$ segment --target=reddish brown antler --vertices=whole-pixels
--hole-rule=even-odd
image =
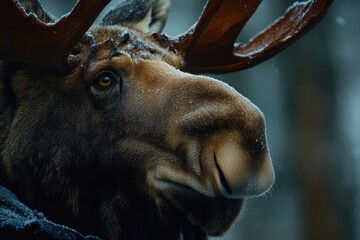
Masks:
[[[252,39],[246,44],[239,43],[234,45],[236,39],[246,23],[253,14],[262,0],[209,0],[198,23],[186,33],[176,39],[172,43],[176,49],[183,54],[185,62],[183,70],[195,73],[221,73],[235,71],[249,68],[268,59],[281,51],[296,41],[320,21],[325,15],[333,0],[310,0],[303,2],[298,2],[288,9],[286,13],[265,30]]]
[[[46,24],[37,19],[33,14],[27,15],[16,0],[0,0],[0,59],[20,62],[37,65],[51,69],[66,72],[72,68],[67,60],[69,54],[87,30],[89,29],[93,22],[110,0],[80,0],[70,14],[66,15],[54,24]]]

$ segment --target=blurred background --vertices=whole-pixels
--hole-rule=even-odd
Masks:
[[[360,0],[341,0],[334,3],[325,19],[303,38],[285,51],[272,59],[251,69],[236,73],[214,76],[228,83],[253,102],[263,111],[267,119],[267,133],[277,177],[273,190],[264,197],[250,200],[246,203],[245,209],[232,229],[224,236],[212,240],[262,240],[266,239],[287,240],[360,240],[360,25]],[[177,35],[184,32],[197,21],[204,6],[206,0],[173,0],[167,24],[163,32],[172,35]],[[294,0],[268,0],[263,2],[241,35],[240,40],[245,41],[268,25],[285,12],[288,7],[293,4]],[[57,17],[69,11],[74,6],[75,0],[41,0],[46,8]]]

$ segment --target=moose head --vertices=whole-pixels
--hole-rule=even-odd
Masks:
[[[230,227],[238,215],[246,198],[263,195],[274,183],[274,174],[267,142],[264,116],[258,108],[228,85],[211,78],[190,73],[222,73],[249,68],[275,55],[305,34],[324,16],[332,0],[312,0],[295,4],[280,18],[265,30],[245,44],[234,44],[241,30],[260,4],[261,0],[209,0],[198,22],[187,32],[177,37],[166,36],[160,33],[165,22],[170,0],[141,0],[123,1],[105,15],[99,26],[90,26],[110,0],[80,0],[71,13],[56,21],[36,0],[1,0],[0,5],[0,96],[1,121],[0,130],[0,182],[12,190],[28,205],[44,212],[49,219],[74,228],[84,233],[98,235],[105,239],[203,239],[208,235],[221,235]]]

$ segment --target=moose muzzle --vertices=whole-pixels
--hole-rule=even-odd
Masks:
[[[149,126],[142,122],[136,126],[144,126],[144,132],[155,128],[150,126],[160,126],[157,132],[164,131],[165,139],[161,142],[158,138],[155,143],[164,146],[177,156],[177,160],[170,161],[156,165],[156,179],[163,183],[166,189],[171,185],[176,188],[183,186],[209,197],[236,198],[254,197],[265,193],[272,185],[274,181],[274,173],[268,148],[265,129],[265,118],[259,109],[252,103],[228,85],[214,79],[202,76],[197,76],[181,72],[165,64],[148,62],[142,62],[141,69],[149,69],[148,75],[136,78],[139,82],[136,87],[138,92],[147,92],[137,99],[143,99],[141,104],[144,109],[150,108],[150,104],[157,107],[156,114],[150,113],[144,118],[137,118],[137,122],[145,118]],[[149,131],[148,135],[154,134]]]
[[[212,78],[185,73],[161,61],[149,60],[139,60],[135,62],[125,58],[127,67],[133,69],[123,76],[125,80],[122,99],[124,103],[123,108],[129,123],[127,127],[127,135],[132,138],[125,141],[133,146],[137,144],[141,146],[136,153],[142,161],[131,161],[131,164],[141,164],[141,169],[146,169],[147,183],[150,187],[148,191],[158,206],[162,204],[175,206],[193,224],[198,226],[210,235],[219,235],[228,229],[240,211],[244,199],[261,195],[271,188],[274,181],[274,173],[268,148],[266,136],[265,119],[260,110],[252,103],[228,85]]]

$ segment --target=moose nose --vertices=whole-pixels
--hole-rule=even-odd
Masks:
[[[241,146],[237,140],[230,136],[215,147],[214,152],[214,158],[217,174],[218,186],[223,196],[227,198],[239,198],[259,196],[269,190],[274,181],[274,172],[269,152],[266,146],[259,146],[262,151],[254,155],[251,149]],[[254,145],[263,145],[267,143],[255,140]]]

